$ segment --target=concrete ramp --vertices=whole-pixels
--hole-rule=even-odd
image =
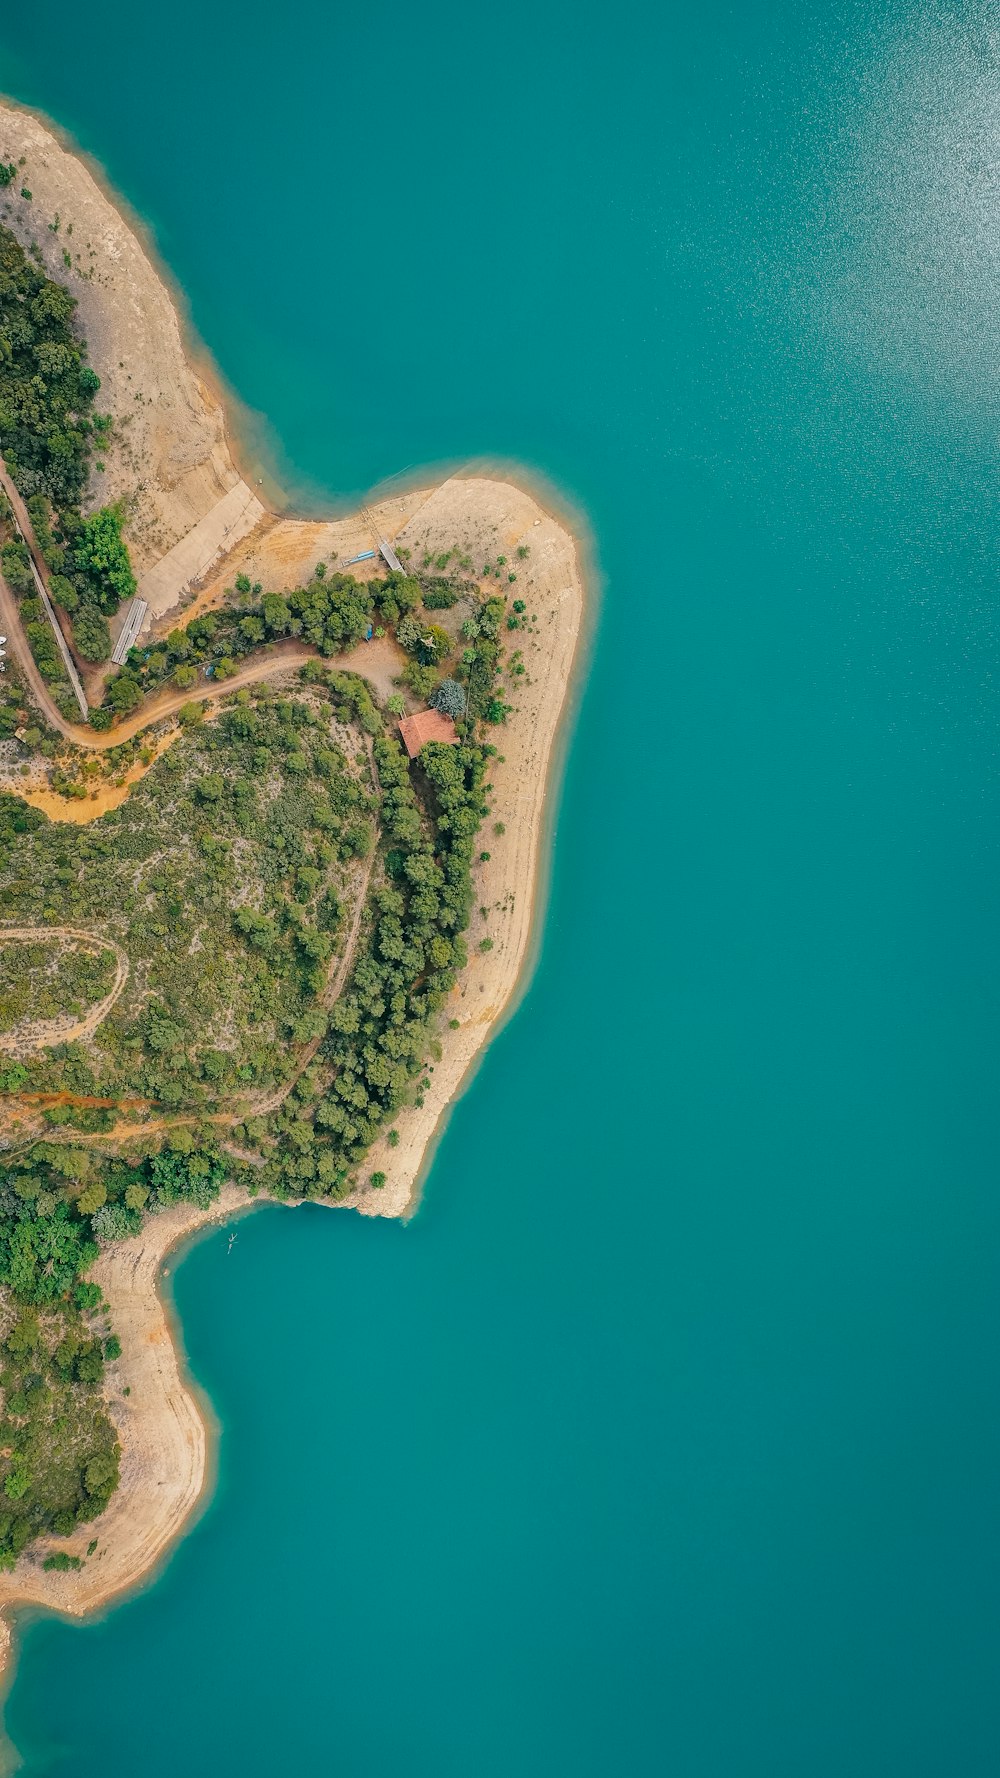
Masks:
[[[139,581],[138,595],[147,604],[154,620],[173,608],[195,580],[201,578],[217,559],[250,533],[265,513],[265,508],[242,479],[220,499]]]

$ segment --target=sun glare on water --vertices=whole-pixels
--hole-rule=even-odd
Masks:
[[[920,21],[912,33],[891,41],[858,74],[854,92],[841,92],[824,187],[815,195],[811,231],[820,259],[813,288],[822,332],[900,382],[980,407],[986,392],[997,389],[1000,358],[1000,31],[984,9],[965,8]]]

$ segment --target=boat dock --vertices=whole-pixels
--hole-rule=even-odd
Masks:
[[[405,573],[403,565],[389,542],[381,533],[371,509],[363,505],[360,510],[371,529],[377,541],[378,551],[390,570],[401,574]],[[370,551],[369,555],[374,555],[376,551]]]

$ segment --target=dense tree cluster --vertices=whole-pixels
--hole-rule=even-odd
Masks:
[[[506,600],[499,593],[480,600],[472,589],[424,588],[415,576],[392,572],[382,579],[361,583],[348,574],[325,574],[321,563],[307,586],[272,594],[243,580],[225,607],[200,615],[150,648],[133,648],[120,674],[109,683],[104,707],[91,713],[94,726],[102,729],[140,706],[143,696],[169,681],[180,690],[193,690],[206,675],[218,684],[233,675],[239,661],[262,646],[291,638],[304,640],[325,657],[351,649],[377,625],[391,628],[408,657],[399,683],[456,718],[502,722],[509,711],[498,692]],[[461,598],[468,613],[456,634],[427,617],[426,610],[452,607]]]
[[[77,586],[82,595],[90,598],[99,611],[106,615],[114,614],[120,603],[133,595],[136,585],[127,550],[121,535],[122,511],[114,506],[100,509],[85,520],[73,536],[72,568],[78,576]]]
[[[278,1147],[261,1176],[261,1183],[277,1194],[336,1195],[377,1134],[406,1099],[432,1048],[437,1017],[467,955],[462,937],[472,904],[471,865],[474,837],[483,813],[484,751],[477,746],[423,748],[418,768],[412,767],[396,738],[383,737],[373,744],[381,792],[386,881],[371,896],[372,925],[345,992],[336,1002],[321,1053],[333,1067],[329,1085],[304,1081],[273,1122]]]
[[[80,1277],[99,1252],[88,1220],[73,1200],[66,1172],[48,1164],[42,1144],[38,1156],[0,1175],[0,1527],[0,1567],[10,1567],[24,1546],[43,1533],[69,1534],[77,1524],[93,1519],[105,1508],[118,1480],[119,1446],[102,1397],[104,1365],[120,1351],[117,1341],[96,1323],[101,1307],[101,1292]]]
[[[499,696],[497,686],[502,655],[501,628],[505,613],[505,599],[499,595],[492,595],[463,623],[461,632],[466,644],[458,670],[468,687],[470,714],[495,724],[506,719],[508,708]]]
[[[93,713],[94,727],[109,727],[114,717],[137,708],[143,696],[168,681],[179,689],[193,689],[205,675],[220,683],[232,675],[238,662],[265,644],[300,638],[326,657],[352,649],[377,624],[393,624],[417,607],[421,596],[419,581],[396,573],[381,581],[361,582],[349,574],[317,572],[307,585],[276,594],[252,585],[241,576],[231,602],[219,610],[203,614],[171,632],[152,648],[133,647],[120,674],[109,685],[103,710]]]
[[[24,496],[44,493],[58,510],[78,508],[86,487],[93,433],[90,415],[99,380],[86,361],[86,350],[72,326],[76,302],[66,289],[52,281],[25,253],[9,230],[0,225],[0,443],[8,468]]]
[[[106,620],[136,588],[121,531],[121,511],[105,507],[84,520],[79,507],[86,490],[94,442],[106,440],[111,420],[93,410],[100,379],[86,361],[86,347],[74,328],[75,299],[26,255],[10,231],[0,225],[0,447],[11,475],[26,500],[38,543],[53,579],[52,590],[57,603],[72,617],[75,642],[84,660],[104,660],[111,646]],[[0,566],[17,592],[33,591],[26,552],[7,525],[0,536]],[[28,636],[45,677],[54,683],[63,670],[55,671],[37,618]]]
[[[188,1131],[180,1128],[168,1146],[133,1164],[119,1159],[100,1164],[89,1152],[65,1143],[41,1142],[0,1174],[0,1567],[9,1567],[29,1542],[45,1532],[66,1535],[104,1510],[118,1482],[119,1449],[103,1395],[104,1366],[121,1355],[120,1341],[108,1328],[100,1290],[81,1278],[98,1254],[97,1240],[120,1239],[140,1229],[144,1213],[187,1201],[206,1208],[217,1196],[226,1170],[217,1148],[197,1145]]]

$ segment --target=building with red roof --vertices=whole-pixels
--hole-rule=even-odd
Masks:
[[[398,726],[406,751],[411,759],[416,758],[423,746],[429,742],[437,742],[452,745],[459,745],[459,737],[452,719],[435,709],[427,709],[405,718],[399,722]]]

